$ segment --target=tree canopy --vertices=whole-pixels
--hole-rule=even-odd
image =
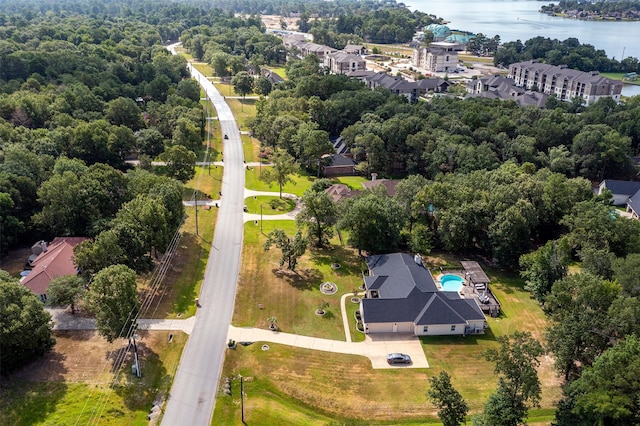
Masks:
[[[36,295],[30,290],[13,279],[4,271],[0,271],[0,297],[0,363],[3,373],[8,373],[30,362],[44,354],[54,346],[55,342],[52,332],[51,315],[44,310],[43,305]]]

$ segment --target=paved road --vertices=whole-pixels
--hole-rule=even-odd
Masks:
[[[194,426],[207,425],[211,423],[217,390],[224,358],[228,328],[231,321],[240,262],[243,233],[243,214],[244,165],[241,139],[237,124],[230,109],[223,98],[210,81],[194,68],[189,65],[190,72],[203,88],[215,106],[222,132],[228,135],[228,139],[224,140],[224,171],[222,189],[222,197],[212,246],[199,299],[201,306],[198,311],[194,327],[183,353],[166,406],[162,421],[162,425],[187,425]]]

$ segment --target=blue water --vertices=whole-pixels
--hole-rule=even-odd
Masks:
[[[449,274],[441,277],[440,283],[443,291],[454,291],[459,292],[462,288],[464,280],[460,277],[456,275]]]
[[[490,37],[499,34],[502,42],[519,40],[523,42],[537,36],[549,37],[561,40],[571,37],[578,38],[582,44],[591,44],[597,49],[605,50],[608,57],[619,59],[630,56],[640,58],[640,22],[586,21],[549,16],[538,12],[541,6],[558,2],[550,0],[539,1],[531,0],[412,0],[404,3],[411,9],[438,16],[449,22],[449,28],[481,33]]]

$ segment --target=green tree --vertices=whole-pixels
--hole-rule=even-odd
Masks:
[[[166,162],[166,169],[167,175],[182,182],[186,182],[195,176],[195,172],[196,154],[185,147],[181,145],[173,145],[165,150],[165,152],[160,155],[160,159]]]
[[[450,375],[445,371],[441,371],[438,375],[429,378],[430,388],[427,392],[427,397],[439,410],[438,415],[444,426],[457,426],[462,423],[466,423],[465,418],[469,410],[468,406],[458,391],[452,386]]]
[[[413,202],[416,196],[428,183],[427,179],[420,175],[411,175],[406,178],[401,180],[397,185],[393,197],[404,210],[405,217],[409,218],[409,229],[411,232],[413,224],[423,212],[420,205],[413,206]]]
[[[614,279],[620,284],[625,295],[632,297],[636,297],[640,296],[640,253],[632,253],[623,258],[619,258],[614,261],[613,266]]]
[[[551,292],[546,299],[545,308],[553,321],[546,331],[547,348],[554,354],[556,369],[567,381],[579,376],[580,369],[591,364],[608,347],[609,341],[607,336],[609,325],[608,313],[611,305],[620,293],[620,288],[617,284],[586,273],[568,275],[565,279],[554,282]]]
[[[127,264],[133,266],[127,262],[132,260],[119,245],[119,235],[115,230],[112,229],[101,232],[93,241],[87,239],[74,247],[74,261],[84,277],[91,277],[99,271],[114,264]]]
[[[592,366],[586,367],[581,376],[569,385],[566,393],[571,401],[571,411],[578,424],[617,425],[638,424],[640,412],[640,339],[634,335],[630,335],[615,346],[608,349],[594,362]]]
[[[242,96],[244,100],[246,95],[253,92],[255,80],[249,73],[245,71],[241,71],[234,75],[231,81],[235,92]]]
[[[486,351],[485,356],[487,360],[496,363],[494,371],[499,378],[497,391],[491,395],[485,404],[483,413],[477,422],[474,418],[474,425],[479,423],[488,426],[516,426],[522,424],[527,415],[530,405],[538,407],[541,396],[541,388],[536,369],[540,364],[539,357],[545,353],[541,344],[528,333],[524,332],[517,332],[508,336],[501,336],[496,339],[500,345],[499,349],[490,349]]]
[[[264,245],[264,250],[268,251],[274,244],[276,248],[281,250],[282,255],[279,264],[281,268],[286,262],[288,270],[295,271],[299,258],[305,253],[308,243],[308,241],[299,230],[296,234],[293,240],[282,230],[278,229],[274,229],[271,233],[268,234],[267,239]]]
[[[255,87],[254,89],[257,94],[264,96],[268,96],[271,92],[273,90],[273,86],[271,82],[267,77],[263,76],[260,76],[255,82]]]
[[[547,242],[545,245],[530,253],[521,256],[520,263],[522,270],[520,274],[525,281],[525,289],[531,292],[538,302],[543,303],[547,295],[551,290],[553,284],[557,281],[566,277],[569,264],[571,260],[569,244],[565,238],[561,238],[560,240]]]
[[[344,206],[339,223],[339,228],[349,230],[349,243],[358,249],[359,253],[366,251],[372,254],[395,251],[400,241],[400,231],[404,225],[405,221],[402,207],[394,200],[386,196],[374,193],[370,193],[363,196],[348,200]]]
[[[172,237],[174,230],[169,227],[168,220],[169,213],[162,203],[153,197],[148,195],[138,195],[137,197],[123,205],[116,216],[115,221],[116,227],[128,227],[128,234],[136,234],[137,240],[141,241],[146,250],[150,254],[165,251]]]
[[[125,265],[112,265],[98,272],[93,279],[85,298],[85,302],[89,310],[96,315],[96,326],[100,334],[110,342],[117,338],[125,337],[128,329],[136,315],[140,305],[137,295],[136,280],[136,273]]]
[[[125,126],[135,131],[140,129],[143,125],[141,112],[135,101],[131,98],[120,97],[111,101],[107,104],[106,115],[107,120],[111,123],[118,126]]]
[[[11,278],[4,271],[0,271],[0,300],[0,365],[4,375],[30,362],[46,353],[54,346],[55,342],[52,332],[51,315],[45,311],[38,297],[27,288]]]
[[[294,182],[290,175],[298,173],[299,167],[294,158],[284,150],[278,148],[272,155],[270,160],[273,165],[273,167],[263,169],[259,179],[270,185],[271,183],[276,182],[279,187],[280,198],[282,198],[282,192],[284,185],[290,182]]]
[[[78,276],[70,275],[58,277],[52,280],[47,289],[47,304],[54,306],[64,306],[69,305],[71,309],[71,313],[75,314],[77,304],[82,298],[86,290],[86,283],[84,279]]]
[[[228,75],[228,62],[230,58],[230,55],[221,51],[212,54],[210,59],[210,63],[214,70],[215,74],[219,77],[223,77]]]
[[[299,227],[306,226],[308,231],[308,238],[314,240],[317,247],[324,247],[333,236],[333,228],[337,222],[337,208],[327,192],[323,191],[316,192],[308,190],[303,194],[302,201],[302,207],[296,217],[296,222]]]
[[[7,246],[15,242],[20,234],[24,231],[24,224],[13,215],[14,202],[9,194],[4,192],[0,192],[0,259]]]

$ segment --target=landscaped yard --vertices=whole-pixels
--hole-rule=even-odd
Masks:
[[[472,413],[478,413],[497,382],[493,364],[484,359],[484,351],[498,346],[494,338],[518,330],[527,330],[540,340],[547,321],[539,306],[522,287],[522,281],[515,275],[509,275],[487,268],[486,272],[492,280],[491,288],[503,305],[503,314],[498,318],[488,318],[489,330],[485,335],[422,338],[430,369],[372,370],[369,361],[361,357],[321,352],[270,344],[270,351],[262,351],[258,343],[228,352],[222,376],[242,376],[251,378],[245,384],[245,421],[255,425],[268,425],[276,418],[289,424],[325,424],[330,419],[359,419],[369,424],[415,424],[438,423],[436,412],[426,400],[427,379],[442,370],[448,371],[455,386],[470,405]],[[313,318],[312,311],[319,300],[328,299],[332,313],[339,319],[338,299],[340,294],[349,293],[362,282],[361,271],[363,264],[352,250],[340,248],[303,258],[300,264],[300,276],[279,276],[277,263],[279,252],[275,249],[263,254],[264,236],[253,223],[246,225],[243,264],[237,296],[234,325],[267,328],[266,318],[276,315],[281,331],[320,337],[343,340],[339,323],[327,330],[323,319]],[[544,356],[539,372],[543,392],[541,409],[531,410],[529,424],[549,424],[554,412],[553,404],[561,397],[559,381],[554,372],[551,357]],[[237,390],[231,397],[221,396],[216,405],[216,424],[240,424]],[[339,295],[327,297],[319,293],[317,283],[329,280],[338,283]],[[296,230],[292,222],[263,222],[265,234],[275,227],[284,228],[290,236]],[[345,253],[350,253],[354,260],[347,269],[340,268],[340,277],[329,266],[335,258],[344,263]],[[440,264],[453,263],[459,260],[451,256],[433,256],[430,260]],[[346,306],[350,322],[357,306],[348,301]],[[352,338],[358,339],[361,335],[350,324]],[[340,255],[333,254],[337,250],[343,251]],[[257,309],[260,303],[265,309]]]
[[[245,199],[245,205],[247,208],[247,213],[255,214],[274,215],[282,214],[294,210],[296,204],[295,200],[288,198],[282,198],[270,196],[257,196],[255,197],[249,197]]]

